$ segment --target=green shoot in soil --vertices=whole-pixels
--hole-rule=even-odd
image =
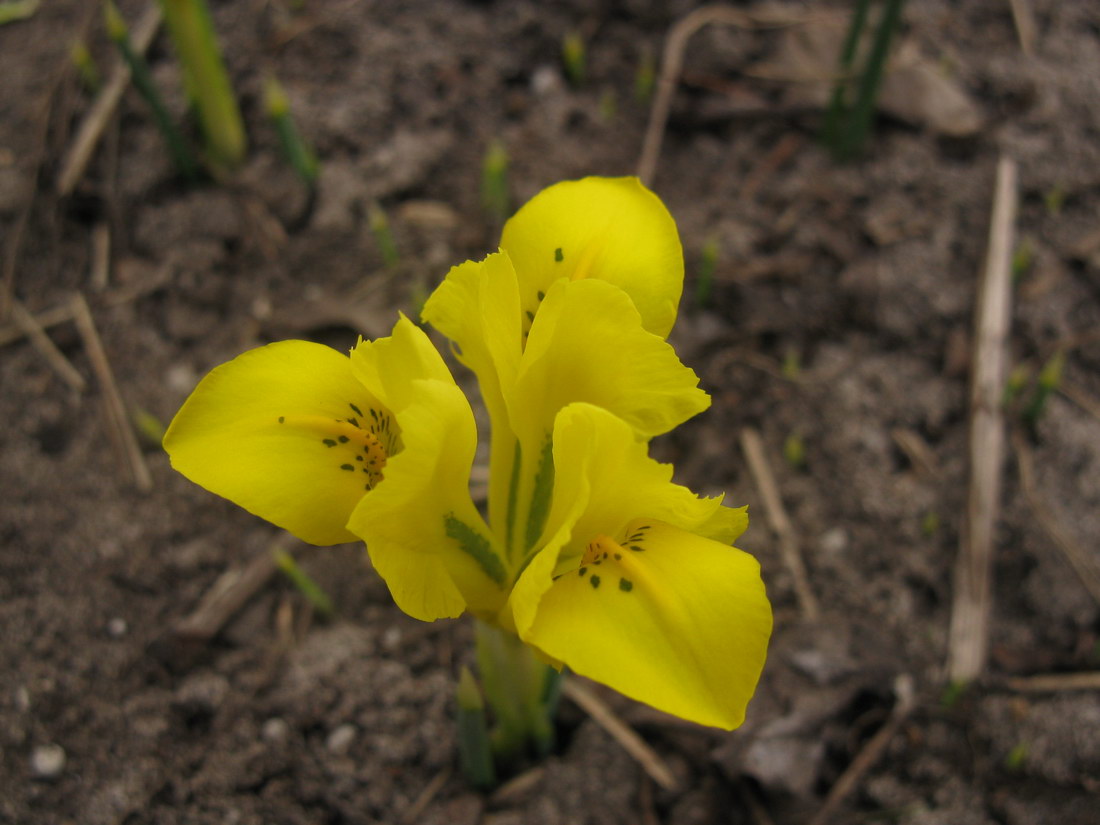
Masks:
[[[613,120],[617,112],[617,98],[614,90],[610,88],[606,88],[601,94],[599,101],[599,115],[602,122],[606,123]]]
[[[656,80],[656,71],[655,62],[651,49],[645,48],[640,55],[638,65],[635,72],[634,85],[634,94],[637,101],[644,104],[649,102],[654,92]]]
[[[318,584],[303,571],[292,556],[280,547],[272,550],[277,568],[282,572],[310,603],[317,614],[323,618],[329,618],[333,615],[334,609],[331,599]]]
[[[1025,423],[1031,431],[1035,431],[1049,398],[1060,387],[1065,363],[1065,354],[1064,350],[1058,350],[1043,366],[1038,375],[1037,386],[1035,393],[1022,415]]]
[[[489,146],[483,162],[481,196],[482,206],[493,220],[501,225],[508,216],[509,210],[508,182],[507,177],[509,159],[506,149],[499,140],[494,140]]]
[[[391,269],[395,267],[399,261],[399,255],[386,213],[378,202],[373,202],[368,209],[368,224],[377,244],[385,266]]]
[[[805,445],[803,440],[798,433],[792,433],[784,440],[783,451],[784,457],[787,463],[792,469],[799,470],[803,469],[806,465]]]
[[[178,170],[191,182],[197,179],[197,164],[182,135],[174,124],[160,95],[154,84],[147,65],[144,60],[132,47],[127,26],[113,0],[106,0],[104,7],[106,29],[109,37],[115,44],[129,68],[134,85],[151,108],[158,127],[168,146]]]
[[[714,276],[719,254],[719,246],[717,238],[711,237],[703,246],[696,283],[695,296],[698,307],[704,307],[710,304],[712,297]]]
[[[39,5],[39,0],[9,0],[0,4],[0,25],[15,22],[29,18],[37,12]]]
[[[72,46],[70,52],[70,58],[78,73],[81,84],[88,93],[93,94],[98,92],[102,84],[101,76],[93,57],[83,41],[75,41]]]
[[[840,76],[832,96],[823,131],[823,139],[838,160],[850,160],[860,153],[866,140],[874,115],[874,106],[883,75],[891,41],[898,25],[904,0],[884,0],[884,6],[863,71],[856,78],[856,97],[852,104],[848,105],[848,80],[851,75],[860,39],[867,21],[870,0],[860,0],[853,12],[850,26],[842,48],[840,59]]]
[[[1013,254],[1011,266],[1013,283],[1018,284],[1023,277],[1030,271],[1034,261],[1034,246],[1030,239],[1025,236],[1018,244]]]
[[[797,381],[801,376],[802,365],[801,364],[801,355],[797,347],[792,346],[785,349],[781,370],[783,377],[791,381]]]
[[[302,180],[311,186],[315,183],[318,173],[318,163],[316,157],[303,140],[290,113],[289,101],[281,85],[273,75],[269,75],[265,82],[265,107],[279,137],[281,148],[287,160]]]
[[[142,408],[137,408],[131,411],[132,422],[140,438],[149,445],[158,447],[162,444],[166,430],[165,424],[156,416]]]
[[[575,88],[583,87],[586,76],[586,51],[584,41],[578,33],[570,32],[562,40],[562,58],[566,76],[571,85]]]
[[[216,171],[234,168],[243,160],[246,150],[246,138],[242,117],[229,80],[205,0],[160,0],[166,23],[181,61],[187,93],[197,112],[206,143],[208,156]]]

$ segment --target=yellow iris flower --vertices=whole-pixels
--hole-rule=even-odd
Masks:
[[[475,423],[467,400],[423,330],[402,316],[389,338],[359,342],[348,357],[317,343],[287,340],[254,349],[213,370],[204,378],[174,418],[163,440],[174,467],[193,481],[313,544],[326,545],[363,539],[368,545],[371,559],[402,611],[422,620],[459,616],[469,605],[487,613],[505,602],[507,594],[504,572],[490,534],[469,496],[468,481],[476,444]]]
[[[453,268],[425,305],[423,317],[453,341],[455,355],[475,372],[491,419],[488,525],[468,495],[477,432],[469,404],[424,332],[402,316],[389,338],[359,342],[348,357],[316,343],[287,341],[252,350],[209,373],[177,414],[164,439],[174,466],[189,478],[314,544],[362,540],[401,610],[426,621],[469,611],[518,636],[545,657],[666,711],[709,725],[732,728],[740,724],[763,665],[772,618],[755,559],[730,545],[748,523],[745,513],[671,483],[672,469],[647,457],[647,443],[709,406],[709,398],[665,339],[675,318],[683,277],[682,253],[674,222],[659,200],[636,180],[591,178],[555,185],[536,196],[505,225],[500,252]]]
[[[762,668],[771,627],[771,613],[755,559],[729,545],[748,523],[745,511],[721,507],[721,499],[701,499],[671,482],[671,468],[648,459],[646,443],[706,408],[710,400],[664,338],[672,326],[683,280],[682,252],[675,225],[662,203],[635,179],[588,179],[554,185],[536,196],[505,225],[500,252],[454,268],[425,304],[423,317],[453,341],[456,356],[476,373],[491,419],[489,519],[513,587],[508,605],[496,620],[549,658],[657,707],[701,723],[730,728],[739,725]]]

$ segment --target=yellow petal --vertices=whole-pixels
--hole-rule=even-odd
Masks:
[[[553,439],[554,482],[550,512],[535,556],[518,579],[509,603],[520,635],[529,628],[554,575],[575,568],[591,535],[620,535],[627,525],[642,518],[656,519],[707,538],[727,543],[747,527],[746,508],[732,509],[721,506],[722,498],[700,498],[683,486],[672,483],[673,467],[649,458],[646,444],[637,440],[628,424],[605,410],[588,404],[576,403],[564,408],[556,418]]]
[[[427,621],[460,615],[466,607],[481,615],[493,615],[505,600],[505,571],[498,549],[469,496],[468,481],[476,443],[474,420],[466,397],[452,381],[420,380],[412,383],[414,401],[395,413],[405,437],[405,448],[386,463],[386,479],[361,501],[348,522],[348,528],[365,541],[374,566],[387,583],[397,605],[412,617]]]
[[[312,543],[324,545],[356,540],[344,525],[374,476],[364,475],[366,431],[360,427],[373,414],[396,437],[389,411],[353,376],[348,358],[326,346],[304,341],[285,341],[254,349],[213,370],[199,384],[172,421],[163,442],[175,468],[196,483]]]
[[[425,333],[402,313],[390,336],[372,341],[360,340],[351,353],[352,374],[364,385],[371,388],[382,404],[394,412],[406,407],[416,399],[415,382],[427,379],[454,383],[448,367]]]
[[[537,194],[504,225],[501,246],[509,255],[519,278],[521,307],[524,312],[538,312],[539,293],[549,293],[551,284],[560,279],[598,279],[615,284],[628,293],[642,317],[645,329],[666,338],[675,320],[683,282],[683,255],[675,222],[659,199],[635,178],[588,178],[558,183]]]
[[[579,673],[662,710],[702,724],[731,729],[740,725],[761,673],[772,625],[771,611],[755,559],[744,552],[649,518],[632,522],[617,536],[598,534],[587,537],[589,548],[579,567],[561,574],[541,599],[532,623],[521,638]]]
[[[457,357],[474,371],[493,426],[491,431],[489,513],[493,524],[504,524],[515,449],[515,438],[511,431],[503,399],[503,387],[511,387],[514,383],[521,352],[520,311],[516,275],[507,254],[494,253],[481,262],[469,261],[452,269],[425,303],[422,317],[454,342]]]
[[[528,444],[538,445],[551,429],[556,412],[571,402],[582,401],[604,408],[627,422],[640,437],[648,438],[664,433],[706,408],[710,402],[693,371],[682,364],[670,344],[642,327],[638,313],[625,293],[604,281],[559,281],[548,292],[531,328],[513,392],[504,391],[512,423],[527,452]]]

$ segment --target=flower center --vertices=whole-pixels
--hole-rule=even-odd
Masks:
[[[368,407],[366,415],[354,402],[348,404],[354,414],[344,419],[332,419],[321,416],[280,416],[278,420],[280,424],[302,429],[320,436],[320,443],[326,449],[335,450],[339,471],[365,474],[364,487],[368,492],[383,480],[383,470],[389,457],[401,450],[400,438],[393,424],[392,415],[383,408]]]
[[[625,530],[622,540],[617,541],[604,534],[599,534],[586,545],[577,572],[580,577],[588,576],[588,580],[593,589],[598,589],[605,580],[613,582],[617,580],[619,590],[627,593],[633,590],[635,579],[640,571],[631,554],[645,552],[644,544],[649,525],[643,524],[638,526],[636,522]]]

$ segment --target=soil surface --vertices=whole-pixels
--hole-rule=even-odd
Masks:
[[[513,208],[553,181],[590,174],[633,174],[652,102],[634,89],[691,2],[385,2],[250,0],[210,3],[249,130],[248,162],[222,183],[183,184],[140,96],[128,89],[72,195],[55,194],[63,159],[92,103],[68,60],[71,42],[83,37],[106,77],[115,60],[94,3],[56,0],[0,30],[0,224],[4,291],[48,325],[48,336],[88,384],[77,392],[8,317],[1,322],[0,381],[0,823],[632,823],[808,823],[842,782],[832,821],[1025,825],[1095,822],[1100,772],[1100,690],[1067,690],[1067,676],[1100,670],[1100,609],[1063,549],[1073,545],[1094,570],[1100,563],[1100,9],[1092,0],[1031,0],[1033,41],[1026,54],[1008,2],[907,3],[894,82],[863,159],[837,165],[821,145],[821,50],[834,55],[846,12],[800,2],[770,7],[796,24],[782,27],[707,26],[690,40],[653,184],[679,223],[689,273],[674,342],[713,396],[713,407],[653,447],[691,487],[749,505],[754,522],[739,544],[760,559],[777,618],[768,664],[744,728],[729,734],[681,723],[592,685],[674,771],[677,790],[658,788],[629,754],[573,703],[563,700],[558,751],[539,765],[517,766],[518,783],[490,795],[470,791],[456,771],[451,688],[459,665],[472,660],[467,622],[419,623],[398,612],[357,546],[310,550],[174,473],[154,438],[206,370],[261,342],[303,336],[341,348],[388,331],[399,309],[410,313],[453,264],[494,250],[500,225],[481,205],[482,160],[495,140],[507,150]],[[986,676],[961,691],[945,677],[953,582],[968,493],[968,387],[977,283],[985,255],[997,160],[1004,154],[1019,163],[1020,203],[1010,357],[1023,387],[1007,407],[1010,441],[996,532],[990,653]],[[822,613],[808,622],[740,444],[744,427],[759,430]],[[141,456],[152,485],[143,492],[114,433],[107,386],[68,309],[75,291],[85,294],[126,414],[144,416]],[[285,164],[259,99],[266,70],[276,70],[322,169],[312,193]],[[265,559],[281,543],[335,600],[336,617],[324,623]],[[171,110],[191,129],[171,45],[161,32],[148,57]],[[1063,378],[1030,430],[1020,423],[1042,365],[1064,352]],[[209,597],[242,570],[260,585],[210,626]],[[388,267],[368,222],[373,202],[386,210],[401,260]],[[570,31],[587,43],[584,83],[568,81],[559,55]],[[145,10],[137,1],[120,4],[133,25]],[[1058,676],[1047,691],[1019,679]]]

